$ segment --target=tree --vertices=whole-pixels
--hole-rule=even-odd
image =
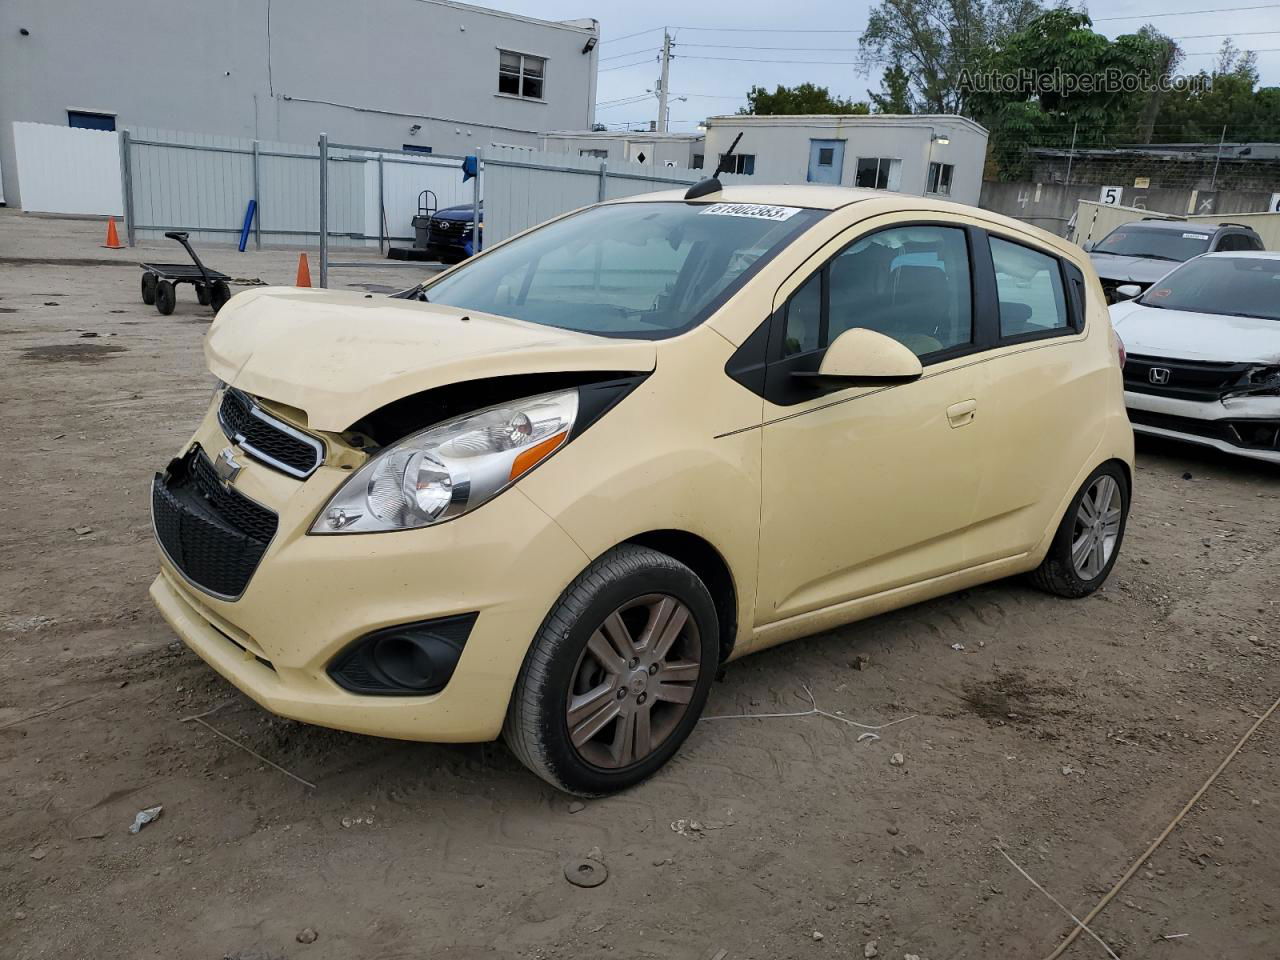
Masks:
[[[1079,145],[1100,146],[1121,140],[1132,144],[1145,114],[1150,113],[1149,95],[1144,89],[1166,74],[1178,57],[1172,41],[1150,28],[1112,40],[1092,30],[1089,16],[1063,7],[1039,14],[1022,29],[1007,36],[996,48],[977,58],[975,68],[962,71],[958,84],[968,91],[971,114],[990,129],[990,149],[1002,179],[1022,179],[1030,173],[1029,148],[1038,145],[1066,146],[1073,137]],[[1007,86],[993,81],[1015,79]]]
[[[866,102],[854,102],[850,99],[832,96],[828,88],[817,86],[811,83],[803,83],[793,87],[778,85],[772,93],[763,87],[753,86],[747,94],[748,106],[738,110],[738,114],[773,115],[826,114],[865,115],[871,111]]]
[[[1275,140],[1280,133],[1280,87],[1256,89],[1259,77],[1254,53],[1240,51],[1230,39],[1224,41],[1216,63],[1211,70],[1202,70],[1193,77],[1189,89],[1172,93],[1163,97],[1155,139],[1159,142],[1209,142],[1218,140],[1226,127],[1226,138],[1234,141]]]
[[[868,25],[860,40],[860,49],[868,62],[885,62],[902,68],[907,76],[910,101],[922,112],[965,114],[969,95],[958,83],[959,73],[972,60],[1030,22],[1042,9],[1036,0],[883,0],[869,14]]]
[[[874,113],[882,114],[892,114],[896,115],[909,114],[913,112],[910,90],[910,79],[904,68],[899,63],[885,69],[882,76],[880,93],[868,91]]]

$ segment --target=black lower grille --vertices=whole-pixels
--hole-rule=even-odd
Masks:
[[[238,442],[247,453],[294,476],[307,477],[319,464],[323,449],[318,441],[290,432],[290,428],[264,413],[247,394],[233,388],[226,388],[219,410],[219,421],[228,438]]]
[[[1131,423],[1222,441],[1242,448],[1267,450],[1280,449],[1280,419],[1264,420],[1205,420],[1140,410],[1128,410]]]
[[[183,459],[172,462],[165,473],[154,476],[152,492],[152,513],[156,537],[172,563],[193,583],[211,593],[228,598],[238,597],[247,585],[277,529],[277,515],[219,482],[207,457],[197,445]]]
[[[1161,358],[1130,353],[1127,357],[1124,372],[1125,389],[1136,392],[1194,400],[1216,400],[1239,383],[1254,364]]]

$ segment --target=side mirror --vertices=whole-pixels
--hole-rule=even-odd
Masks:
[[[918,357],[902,344],[886,335],[864,328],[852,328],[839,335],[828,347],[817,371],[793,371],[792,376],[814,382],[818,385],[835,389],[859,386],[879,386],[910,382],[922,377],[923,370]]]
[[[1120,284],[1114,290],[1114,296],[1117,301],[1134,299],[1142,293],[1142,288],[1136,284]]]
[[[1086,240],[1081,246],[1085,252],[1091,252],[1094,246],[1093,240]]]

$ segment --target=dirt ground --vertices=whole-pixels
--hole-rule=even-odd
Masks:
[[[828,717],[704,721],[666,771],[625,795],[578,805],[525,772],[501,745],[446,746],[380,741],[271,718],[176,642],[145,594],[156,568],[148,515],[149,476],[185,441],[213,388],[199,351],[209,317],[185,288],[171,318],[139,303],[137,259],[177,250],[99,250],[100,223],[32,219],[0,210],[0,716],[0,955],[6,958],[475,959],[607,957],[730,960],[793,958],[1041,959],[1071,930],[1071,922],[996,851],[997,844],[1077,916],[1083,916],[1166,825],[1280,691],[1280,471],[1171,444],[1140,444],[1134,509],[1121,558],[1105,591],[1078,603],[1049,598],[1016,581],[992,584],[773,650],[732,665],[713,691],[708,714],[803,711],[806,684],[821,708],[869,725],[902,719],[874,740]],[[1092,927],[1121,958],[1268,960],[1280,954],[1280,715],[1273,717]],[[209,263],[236,276],[290,282],[297,251],[207,250]],[[591,853],[608,865],[608,881],[590,890],[565,882],[564,862]],[[408,286],[411,271],[336,270],[333,285]],[[206,721],[315,787],[309,788],[183,717],[218,708]],[[137,811],[160,804],[164,815],[134,836],[127,831]],[[1082,935],[1067,957],[1106,957],[1103,946]]]

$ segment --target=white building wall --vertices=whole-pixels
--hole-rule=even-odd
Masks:
[[[969,119],[953,116],[731,116],[710,118],[707,123],[705,167],[709,172],[740,131],[743,135],[736,152],[755,156],[754,181],[760,183],[803,183],[807,180],[811,139],[846,141],[840,185],[854,186],[858,158],[891,158],[901,160],[899,192],[924,195],[929,161],[953,164],[954,176],[950,200],[976,205],[979,199],[987,138],[986,130]],[[947,145],[930,141],[933,135],[948,137]]]
[[[5,0],[0,5],[0,163],[5,197],[11,205],[20,203],[13,151],[13,120],[66,125],[68,108],[116,114],[118,129],[146,126],[263,140],[312,144],[322,130],[334,141],[398,148],[407,143],[431,146],[436,153],[463,154],[495,142],[537,144],[540,130],[589,128],[593,122],[598,49],[583,53],[587,40],[599,32],[595,21],[553,24],[443,0],[112,0]],[[544,100],[534,101],[498,94],[499,48],[547,58]]]
[[[549,153],[558,153],[581,156],[583,150],[603,150],[608,152],[607,162],[639,162],[657,167],[666,167],[671,164],[680,169],[690,169],[694,155],[703,153],[703,137],[640,132],[614,134],[582,132],[572,134],[554,133],[541,136],[541,151]],[[637,159],[642,153],[645,158],[644,162]]]

